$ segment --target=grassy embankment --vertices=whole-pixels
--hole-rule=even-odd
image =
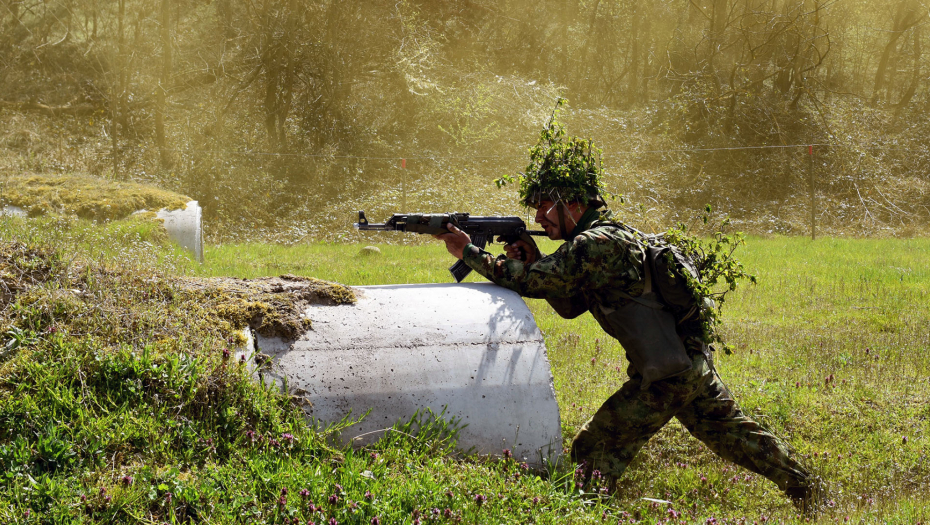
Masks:
[[[450,258],[440,246],[381,246],[382,256],[356,257],[359,245],[312,245],[292,248],[249,245],[208,247],[205,267],[195,267],[146,221],[120,221],[101,228],[79,221],[1,219],[0,232],[5,248],[4,282],[31,283],[4,298],[4,351],[0,364],[0,521],[14,523],[122,522],[296,523],[349,523],[434,521],[443,522],[487,523],[656,521],[671,516],[668,508],[638,498],[664,498],[685,521],[793,519],[794,511],[769,482],[719,461],[674,422],[651,441],[629,471],[618,500],[606,502],[575,495],[570,472],[538,477],[513,461],[449,459],[441,423],[416,440],[397,434],[366,451],[341,450],[305,427],[299,409],[250,381],[243,367],[223,360],[227,334],[213,332],[171,283],[171,275],[254,277],[287,273],[312,276],[353,285],[447,281]],[[928,344],[928,305],[930,301],[930,240],[752,239],[741,256],[762,284],[739,291],[727,305],[726,334],[739,348],[734,356],[719,356],[720,370],[744,407],[790,441],[831,484],[834,504],[823,520],[914,523],[928,518],[923,502],[930,498]],[[540,301],[530,301],[549,348],[567,438],[625,378],[623,353],[587,316],[568,322],[555,317]],[[57,249],[58,256],[10,249],[9,241]]]

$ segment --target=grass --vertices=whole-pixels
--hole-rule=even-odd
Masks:
[[[724,329],[728,341],[738,346],[733,356],[717,355],[718,368],[744,408],[788,440],[813,468],[830,482],[835,504],[829,516],[864,520],[914,522],[928,519],[921,502],[930,496],[930,464],[925,453],[930,447],[930,325],[930,239],[821,239],[752,237],[740,252],[740,259],[759,277],[760,285],[740,288],[726,303]],[[792,518],[794,511],[769,481],[739,472],[739,483],[731,483],[736,469],[716,457],[674,421],[649,443],[627,474],[618,504],[622,508],[637,507],[640,497],[671,499],[682,507],[697,505],[703,515]],[[453,260],[438,243],[417,246],[377,245],[382,255],[362,256],[362,244],[316,244],[284,248],[265,245],[210,246],[202,273],[251,277],[283,271],[307,274],[352,285],[441,282],[451,280],[444,268]],[[543,300],[526,300],[547,340],[566,441],[626,379],[626,362],[618,342],[606,336],[589,315],[569,321],[557,317]],[[551,252],[557,243],[546,243],[542,250]]]
[[[357,285],[451,281],[446,269],[453,260],[437,242],[408,246],[377,244],[381,255],[360,255],[364,244],[248,245],[207,246],[205,266],[197,266],[166,242],[149,220],[117,221],[103,226],[56,218],[33,221],[0,218],[0,244],[39,248],[6,258],[0,277],[34,276],[30,289],[19,291],[3,311],[4,355],[0,363],[0,521],[7,523],[295,523],[369,523],[376,515],[381,523],[581,523],[654,522],[670,518],[669,506],[640,498],[668,499],[681,522],[795,521],[794,510],[771,483],[719,460],[674,421],[652,439],[625,475],[618,498],[608,501],[576,493],[570,468],[536,473],[509,459],[449,458],[454,429],[427,416],[411,421],[406,430],[421,429],[416,438],[397,433],[364,450],[334,448],[325,432],[310,431],[290,401],[252,381],[246,369],[223,358],[229,335],[203,329],[179,300],[153,304],[140,299],[139,288],[176,277],[257,277],[289,273]],[[807,463],[829,481],[834,504],[819,521],[913,523],[928,521],[924,501],[930,498],[930,402],[930,332],[927,326],[930,285],[930,239],[862,240],[752,238],[740,256],[761,284],[740,290],[726,303],[724,328],[737,353],[717,358],[721,374],[744,408],[791,442]],[[587,316],[568,321],[557,318],[543,301],[527,300],[547,341],[566,440],[626,378],[622,349]],[[158,325],[177,325],[168,341]],[[112,338],[115,325],[132,337]],[[131,324],[133,314],[148,322]],[[130,311],[115,306],[132,302]]]

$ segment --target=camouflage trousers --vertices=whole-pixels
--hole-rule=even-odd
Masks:
[[[780,489],[791,495],[815,482],[811,474],[792,457],[786,444],[743,413],[718,375],[710,358],[701,353],[692,356],[692,369],[684,374],[652,383],[646,390],[641,389],[641,377],[636,374],[605,402],[574,438],[571,449],[572,459],[585,465],[588,472],[595,469],[617,480],[644,444],[673,417],[677,418],[692,434],[720,456],[776,483]]]

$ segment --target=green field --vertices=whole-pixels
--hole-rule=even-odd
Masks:
[[[754,414],[788,440],[833,487],[837,516],[873,516],[881,521],[900,512],[903,520],[922,507],[921,501],[930,496],[930,464],[925,452],[930,448],[930,323],[930,239],[820,239],[755,237],[739,253],[744,264],[759,278],[759,285],[741,288],[726,303],[724,328],[729,342],[738,348],[732,356],[718,355],[718,367],[746,411]],[[421,246],[379,245],[382,256],[363,257],[359,245],[319,245],[285,248],[263,245],[211,246],[203,274],[251,277],[287,272],[314,276],[353,285],[440,282],[450,281],[446,268],[453,260],[439,243]],[[769,482],[750,475],[750,481],[727,487],[734,471],[674,422],[646,447],[625,481],[620,505],[634,505],[636,498],[689,492],[698,486],[701,473],[716,487],[703,503],[726,514],[753,508],[755,514],[791,515],[790,507]],[[587,315],[571,321],[557,317],[543,300],[526,300],[546,336],[566,440],[626,378],[626,364],[621,348]],[[551,252],[555,242],[542,247]]]
[[[286,400],[252,383],[242,369],[222,362],[223,335],[198,332],[196,320],[175,299],[157,307],[139,299],[140,289],[170,275],[255,277],[290,273],[358,285],[447,282],[451,258],[436,241],[410,246],[375,243],[278,246],[245,244],[207,247],[205,266],[194,266],[143,223],[112,223],[105,229],[79,221],[23,221],[2,219],[0,241],[58,248],[60,254],[53,266],[62,271],[5,307],[3,343],[9,343],[0,362],[0,515],[4,523],[138,522],[255,523],[369,523],[377,515],[381,523],[576,523],[658,522],[680,512],[674,522],[703,523],[710,518],[730,523],[797,520],[794,509],[772,484],[718,459],[674,421],[647,445],[624,477],[617,498],[607,500],[575,492],[569,465],[540,474],[524,470],[513,460],[449,458],[442,423],[427,424],[419,439],[395,435],[368,450],[335,449],[323,435],[308,430]],[[784,437],[829,484],[832,502],[819,522],[919,523],[930,519],[925,503],[930,499],[930,325],[930,239],[810,239],[752,237],[738,255],[760,284],[735,291],[725,306],[724,332],[736,352],[717,356],[718,369],[745,409]],[[559,319],[543,301],[527,300],[547,341],[566,440],[626,378],[623,351],[586,315],[571,321]],[[132,333],[108,305],[137,302],[129,311],[177,327],[179,340],[165,341],[154,327]],[[81,282],[83,306],[59,299],[66,282]],[[360,256],[360,248],[373,244],[381,255]],[[643,497],[670,500],[671,506],[652,504]],[[310,500],[323,510],[311,513]]]

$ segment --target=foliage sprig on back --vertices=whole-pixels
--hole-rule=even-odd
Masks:
[[[690,230],[688,225],[681,223],[665,232],[665,239],[691,258],[695,263],[700,279],[695,279],[687,272],[682,272],[688,287],[698,305],[704,305],[699,309],[705,343],[710,344],[719,343],[726,354],[732,354],[733,347],[723,341],[717,328],[720,323],[722,308],[728,292],[736,290],[740,281],[747,278],[753,285],[757,282],[756,277],[746,272],[742,264],[733,255],[737,248],[745,243],[744,235],[740,231],[730,234],[723,231],[730,223],[729,217],[724,217],[718,223],[714,220],[712,207],[707,204],[700,218],[702,230],[714,232],[709,239],[703,240],[695,233],[697,224],[692,224]],[[666,252],[666,257],[673,257],[672,252]],[[674,264],[674,260],[669,260],[670,267]]]
[[[559,199],[565,202],[586,202],[600,194],[606,194],[601,178],[602,170],[602,151],[589,139],[567,136],[564,127],[558,119],[561,107],[565,105],[566,100],[560,97],[549,120],[540,133],[538,142],[529,149],[530,161],[523,174],[516,177],[508,173],[495,181],[498,188],[514,182],[517,177],[520,181],[520,202],[526,206],[534,206],[543,198]]]

